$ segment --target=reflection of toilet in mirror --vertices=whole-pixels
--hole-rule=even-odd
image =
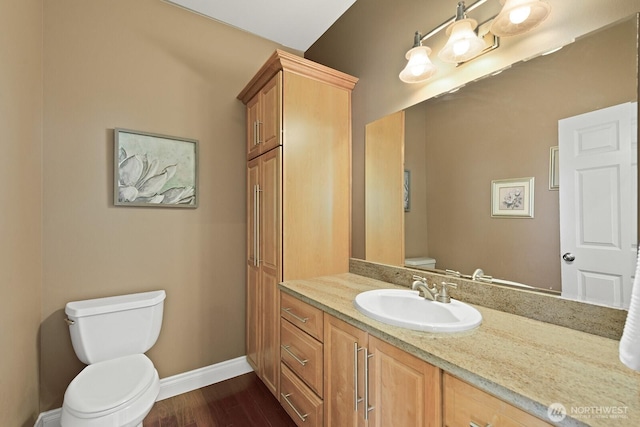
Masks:
[[[427,270],[436,268],[436,260],[432,258],[426,257],[418,257],[414,258],[405,258],[405,266],[412,268]]]
[[[144,353],[154,345],[159,335],[162,322],[165,290],[71,302],[66,305],[65,311],[74,350],[78,358],[88,365],[72,381],[65,392],[61,420],[61,427],[141,427],[143,419],[150,411],[159,393],[159,376],[152,362]]]

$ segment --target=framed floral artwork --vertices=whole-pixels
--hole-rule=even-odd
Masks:
[[[144,206],[194,208],[198,207],[198,144],[197,140],[116,128],[114,132],[114,205],[119,206]]]
[[[534,218],[534,177],[523,178],[496,180],[492,180],[491,195],[491,217],[498,217]]]

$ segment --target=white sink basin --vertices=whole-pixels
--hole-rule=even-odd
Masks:
[[[392,289],[381,289],[363,292],[357,295],[354,302],[356,308],[362,313],[374,319],[387,324],[415,330],[433,332],[456,332],[468,330],[477,327],[482,322],[482,316],[477,309],[457,300],[451,299],[451,303],[442,303],[428,300],[419,295],[419,291]]]

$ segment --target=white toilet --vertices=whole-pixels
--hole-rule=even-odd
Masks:
[[[78,358],[88,365],[72,381],[65,392],[61,418],[61,427],[141,427],[143,419],[150,411],[159,393],[159,376],[151,360],[143,354],[155,344],[161,328],[164,302],[166,295],[164,290],[73,302],[67,303],[65,311],[74,350]]]

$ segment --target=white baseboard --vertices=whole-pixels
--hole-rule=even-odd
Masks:
[[[52,410],[46,412],[40,413],[36,421],[34,427],[61,427],[60,423],[61,413],[61,408],[56,409]]]
[[[245,356],[242,356],[237,358],[169,377],[161,379],[160,384],[160,391],[157,400],[158,401],[226,380],[253,371]]]
[[[200,388],[251,372],[253,370],[246,360],[246,356],[242,356],[237,358],[169,377],[160,380],[160,389],[158,397],[156,401],[162,400]],[[41,413],[35,423],[34,427],[60,427],[61,408]]]

